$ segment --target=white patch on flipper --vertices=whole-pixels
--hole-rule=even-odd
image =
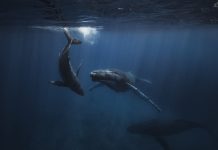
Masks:
[[[129,83],[126,83],[130,88],[137,92],[137,93],[148,101],[150,102],[148,103],[151,103],[154,107],[154,108],[160,112],[161,112],[161,108],[156,104],[146,95],[136,87],[133,85]]]

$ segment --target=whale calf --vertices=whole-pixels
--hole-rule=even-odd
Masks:
[[[83,88],[81,86],[79,81],[78,76],[81,66],[80,64],[77,70],[75,74],[75,72],[71,65],[70,60],[69,54],[69,50],[73,44],[81,44],[81,41],[78,40],[71,37],[68,30],[65,27],[64,29],[64,33],[68,41],[67,43],[61,52],[60,51],[59,58],[59,72],[62,79],[63,80],[51,81],[50,82],[50,83],[57,86],[70,88],[73,91],[79,95],[83,96],[84,94]]]
[[[92,81],[97,82],[99,82],[93,86],[88,90],[92,91],[94,89],[103,85],[105,85],[111,89],[117,92],[123,92],[128,90],[131,89],[137,93],[139,95],[145,100],[152,104],[152,105],[156,110],[160,112],[161,110],[161,108],[156,104],[147,96],[140,90],[134,85],[136,81],[137,78],[132,74],[129,72],[124,72],[120,70],[116,69],[101,69],[97,70],[91,71],[90,76]],[[151,83],[150,81],[143,79],[137,79],[144,82]]]

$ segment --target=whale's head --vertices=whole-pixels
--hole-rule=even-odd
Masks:
[[[81,90],[79,94],[79,95],[84,96],[85,95],[83,90]]]
[[[77,94],[81,95],[79,96],[84,96],[85,95],[83,89],[81,87],[76,90]]]
[[[106,79],[105,78],[105,71],[101,70],[95,70],[91,72],[90,73],[90,77],[92,80],[93,81],[98,81]]]
[[[113,72],[109,70],[95,70],[90,73],[90,78],[91,76],[92,81],[106,81],[111,80],[111,76],[113,75]]]
[[[69,84],[67,85],[70,89],[76,93],[81,96],[84,96],[85,94],[85,93],[79,82],[74,82],[73,84]]]

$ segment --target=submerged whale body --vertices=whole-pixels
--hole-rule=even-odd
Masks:
[[[200,124],[194,122],[178,119],[176,120],[170,120],[166,121],[152,120],[148,122],[144,122],[131,125],[127,128],[127,131],[131,133],[138,134],[145,134],[153,136],[168,136],[181,133],[182,132],[196,128],[206,129],[205,127]]]
[[[156,104],[147,96],[139,89],[134,85],[137,79],[138,80],[139,80],[150,84],[151,82],[145,79],[136,78],[134,75],[129,72],[124,72],[120,70],[116,69],[98,69],[100,70],[95,70],[90,73],[91,80],[98,83],[91,87],[90,90],[91,91],[94,89],[103,85],[105,85],[111,89],[117,92],[123,92],[131,89],[132,90],[135,92],[145,100],[149,102],[156,110],[160,112],[161,110],[161,108]]]
[[[59,72],[62,79],[63,80],[55,81],[50,81],[50,83],[57,86],[66,87],[70,88],[73,91],[79,95],[83,96],[84,94],[84,92],[81,86],[79,81],[78,76],[80,70],[81,64],[78,68],[76,74],[72,67],[70,63],[69,50],[70,49],[72,44],[81,44],[81,41],[77,40],[78,39],[73,39],[68,32],[67,28],[66,30],[65,28],[64,33],[65,35],[68,40],[68,42],[62,51],[60,52],[59,57]]]
[[[178,134],[195,128],[199,128],[204,130],[208,132],[211,136],[211,134],[206,127],[198,123],[180,119],[175,119],[177,120],[158,121],[160,120],[152,120],[145,122],[138,123],[131,125],[127,128],[127,131],[132,134],[147,135],[152,136],[161,146],[164,150],[171,150],[170,146],[166,140],[165,141],[164,136],[169,136]]]
[[[128,85],[125,83],[134,84],[134,81],[129,78],[128,77],[126,73],[121,71],[117,69],[104,69],[106,70],[101,69],[103,70],[98,70],[92,71],[90,74],[90,78],[91,76],[92,81],[99,82],[107,86],[113,90],[117,92],[121,92],[126,91],[130,89]]]

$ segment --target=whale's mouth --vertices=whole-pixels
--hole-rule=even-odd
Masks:
[[[114,81],[114,77],[116,77],[114,73],[112,71],[108,70],[94,70],[96,71],[92,71],[90,74],[90,78],[91,76],[92,81],[97,81],[101,82],[110,81]]]
[[[99,81],[100,79],[99,74],[95,72],[92,72],[91,71],[90,76],[93,82],[94,81]]]
[[[104,72],[98,71],[92,71],[90,74],[90,76],[93,82],[94,81],[102,81],[107,80],[106,77],[107,77]]]

